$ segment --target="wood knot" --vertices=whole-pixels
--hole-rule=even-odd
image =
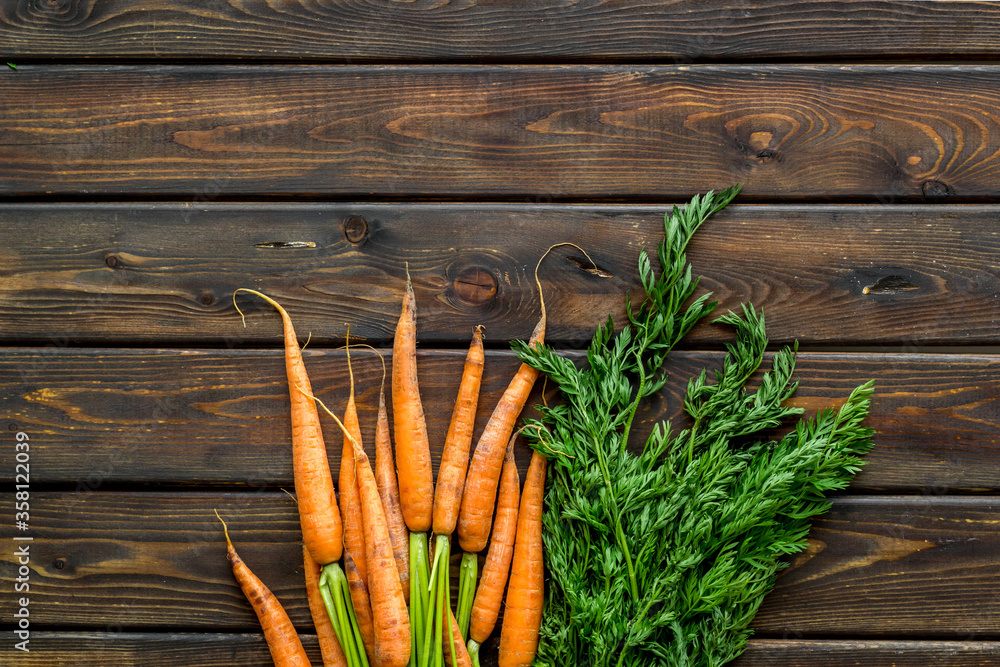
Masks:
[[[106,266],[113,269],[120,267],[120,261],[118,257],[114,255],[110,255],[106,257],[105,262]]]
[[[497,283],[494,275],[482,267],[468,267],[461,270],[452,283],[452,289],[458,300],[464,304],[474,306],[481,306],[491,301],[497,295]]]
[[[349,215],[344,221],[343,225],[345,237],[347,241],[353,244],[358,244],[364,241],[368,235],[368,223],[362,216],[356,215]]]
[[[919,286],[913,285],[906,277],[899,275],[890,275],[881,278],[871,285],[864,287],[862,291],[864,295],[875,294],[890,294],[909,291],[918,290]]]
[[[940,201],[952,197],[955,193],[954,189],[941,181],[933,180],[929,180],[922,183],[921,187],[922,193],[925,199],[935,201]]]

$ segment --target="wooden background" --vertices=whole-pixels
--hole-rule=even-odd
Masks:
[[[14,665],[270,665],[255,618],[229,573],[215,508],[227,518],[243,557],[275,591],[303,632],[308,629],[293,503],[280,489],[291,485],[287,397],[276,314],[248,298],[246,329],[232,306],[233,289],[253,286],[281,300],[310,344],[305,356],[318,394],[334,406],[346,397],[345,329],[382,348],[391,338],[409,263],[418,301],[421,379],[434,444],[442,440],[471,328],[485,323],[490,347],[479,429],[516,364],[507,341],[528,336],[539,310],[531,269],[544,248],[563,239],[586,246],[602,269],[597,276],[577,252],[559,252],[542,267],[553,342],[578,358],[594,327],[636,290],[635,255],[659,239],[664,211],[700,191],[745,183],[740,199],[699,231],[688,257],[726,310],[748,300],[765,310],[773,344],[800,341],[798,404],[811,411],[841,401],[856,383],[876,378],[871,424],[878,432],[868,465],[813,530],[809,551],[793,559],[755,621],[756,637],[739,666],[972,666],[1000,664],[1000,374],[1000,3],[885,0],[664,1],[462,0],[267,2],[0,0],[0,54],[13,65],[0,70],[0,467],[4,481],[0,533],[0,663]],[[685,378],[718,360],[727,332],[707,324],[699,326],[672,360],[672,381],[642,420],[677,417]],[[31,535],[30,653],[14,651],[14,533]],[[14,530],[13,478],[16,432],[31,437],[30,532]],[[362,353],[357,364],[361,408],[369,439],[382,366]],[[304,640],[318,664],[315,639]]]

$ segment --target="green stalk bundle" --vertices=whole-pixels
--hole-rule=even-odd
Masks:
[[[706,218],[726,206],[739,191],[735,188],[699,196],[665,216],[665,236],[658,248],[659,273],[644,250],[638,259],[645,300],[635,308],[628,303],[628,324],[616,336],[611,320],[597,329],[587,353],[587,364],[580,368],[548,346],[514,345],[520,359],[547,374],[561,391],[562,402],[539,410],[541,416],[523,431],[535,448],[550,459],[544,514],[545,559],[549,575],[539,649],[534,664],[545,667],[719,666],[737,657],[746,647],[753,617],[788,555],[804,549],[811,519],[829,509],[826,492],[844,488],[863,463],[859,457],[870,449],[873,431],[861,425],[869,410],[872,382],[856,388],[839,411],[825,410],[810,419],[802,419],[782,438],[770,441],[753,438],[803,412],[786,402],[798,386],[793,377],[797,345],[775,350],[767,371],[756,377],[767,347],[763,315],[748,305],[715,321],[731,326],[736,333],[720,369],[690,379],[684,402],[691,426],[675,433],[668,422],[657,423],[643,445],[630,447],[629,434],[642,401],[659,391],[666,382],[665,358],[691,328],[715,308],[708,294],[692,300],[697,286],[684,252],[689,240]]]

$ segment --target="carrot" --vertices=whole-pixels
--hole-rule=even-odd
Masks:
[[[396,448],[396,461],[402,513],[405,521],[411,532],[422,533],[430,529],[432,520],[433,490],[432,470],[426,424],[418,387],[416,356],[416,304],[411,282],[407,270],[407,283],[401,312],[394,338],[392,370],[392,398],[394,414],[394,432]]]
[[[465,480],[485,359],[482,338],[482,327],[478,326],[474,331],[473,339],[466,357],[461,381],[440,461],[433,507],[433,533],[440,535],[451,535],[455,529]]]
[[[542,518],[545,475],[548,460],[534,450],[521,497],[509,586],[506,598],[505,612],[501,630],[498,667],[526,667],[530,665],[537,651],[544,596],[544,572],[542,538]]]
[[[382,501],[378,492],[376,480],[367,455],[356,442],[354,448],[364,526],[371,606],[375,624],[375,663],[381,667],[404,667],[409,661],[411,649],[411,627]]]
[[[347,361],[350,380],[350,391],[345,410],[343,421],[347,431],[344,435],[339,475],[339,490],[340,510],[343,526],[344,548],[352,557],[362,581],[367,582],[367,566],[365,562],[365,545],[355,467],[352,439],[361,445],[362,439],[355,398],[354,379],[350,358],[350,349],[348,343],[347,352]]]
[[[259,296],[277,309],[283,321],[286,370],[290,392],[292,443],[293,473],[303,540],[313,558],[321,565],[333,564],[341,558],[343,544],[342,525],[317,409],[313,400],[309,398],[312,392],[311,387],[291,320],[286,311],[273,299],[255,290],[240,288],[233,293],[234,307],[236,292],[244,291]]]
[[[375,637],[373,611],[371,606],[369,589],[366,582],[361,576],[356,562],[349,551],[345,551],[344,558],[344,570],[347,580],[352,604],[365,653],[370,664],[378,664],[374,662],[375,649]]]
[[[406,526],[401,510],[396,474],[393,463],[389,423],[385,403],[384,389],[380,392],[375,441],[375,475],[378,491],[382,501],[386,517],[395,560],[400,577],[406,602],[409,603],[410,594],[409,577],[409,546]]]
[[[520,486],[513,450],[517,434],[511,437],[507,447],[500,485],[497,512],[487,555],[471,612],[471,622],[469,632],[469,653],[474,656],[474,664],[478,665],[478,648],[493,632],[503,598],[514,548],[515,534],[518,523],[519,496]]]
[[[320,566],[311,556],[307,548],[303,546],[304,571],[308,603],[318,639],[324,667],[348,667],[348,662],[337,638],[332,624],[324,606],[319,588]]]
[[[223,524],[229,562],[236,579],[259,619],[275,667],[310,667],[310,662],[296,631],[283,607],[273,594],[239,557],[230,539],[227,526],[215,510],[216,515]]]
[[[404,667],[409,661],[411,649],[411,632],[410,621],[394,556],[386,518],[370,461],[360,443],[353,439],[346,427],[319,399],[312,397],[337,423],[346,436],[350,436],[354,451],[355,465],[366,547],[365,551],[369,576],[368,591],[374,624],[375,646],[373,663],[379,667]]]
[[[466,477],[457,527],[461,547],[468,553],[477,553],[485,547],[489,535],[497,490],[506,444],[539,374],[537,370],[526,364],[522,363],[495,408],[475,448]],[[529,340],[529,345],[534,347],[543,344],[546,327],[546,311],[538,271],[542,261],[557,244],[549,248],[536,263],[535,278],[539,290],[541,310],[540,318]]]
[[[354,443],[361,445],[361,434],[355,398],[353,369],[350,360],[349,333],[348,329],[347,359],[350,381],[350,390],[343,421],[345,427],[339,477],[340,502],[344,539],[344,565],[352,602],[362,640],[369,662],[373,661],[374,651],[374,628],[367,584],[368,580],[363,523],[355,466]]]

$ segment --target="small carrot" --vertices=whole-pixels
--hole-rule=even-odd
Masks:
[[[433,478],[426,424],[418,387],[416,356],[416,303],[408,271],[401,315],[395,332],[392,365],[392,399],[394,415],[394,431],[396,450],[396,461],[402,513],[411,532],[418,533],[426,532],[431,527],[433,503]]]
[[[351,601],[362,642],[369,664],[378,664],[374,661],[375,651],[375,634],[373,614],[367,582],[361,576],[356,562],[349,551],[345,551],[344,558],[344,570],[349,588]]]
[[[347,348],[347,360],[350,382],[350,391],[345,410],[343,421],[347,431],[344,435],[339,475],[339,489],[340,513],[342,519],[345,551],[350,554],[357,568],[361,581],[367,582],[367,567],[366,563],[364,535],[355,467],[352,439],[361,445],[362,439],[355,398],[354,379],[350,356],[349,342]]]
[[[355,458],[364,524],[371,604],[375,625],[375,663],[381,667],[404,667],[409,662],[411,647],[411,627],[385,514],[373,471],[366,453],[355,442]]]
[[[296,631],[283,607],[274,595],[240,558],[231,542],[226,524],[215,510],[216,515],[223,525],[227,546],[228,559],[234,575],[241,588],[257,615],[275,667],[310,667],[310,662]]]
[[[544,597],[544,571],[542,537],[542,519],[545,477],[547,460],[534,450],[527,474],[521,498],[511,571],[501,631],[498,667],[529,667],[537,651]]]
[[[405,601],[409,603],[410,592],[409,577],[409,545],[406,526],[401,510],[396,474],[394,466],[389,423],[383,389],[380,393],[375,439],[375,475],[378,491],[382,501],[387,521],[394,556],[401,580]]]
[[[388,526],[372,468],[367,455],[358,442],[351,437],[354,450],[355,464],[364,532],[369,579],[368,590],[375,634],[374,664],[380,667],[404,667],[409,662],[411,647],[411,626],[389,535]],[[337,423],[345,435],[349,435],[347,428],[319,399],[312,397]]]
[[[513,551],[518,520],[520,483],[513,452],[516,432],[508,442],[500,485],[497,511],[485,564],[472,608],[469,635],[469,652],[478,667],[478,648],[493,632],[506,588]]]
[[[474,329],[473,338],[465,360],[463,372],[440,462],[434,501],[433,528],[442,552],[442,561],[436,561],[433,570],[447,582],[450,578],[448,555],[451,550],[450,539],[456,525],[464,487],[485,359],[482,341],[482,326]],[[458,605],[459,613],[458,626],[463,636],[468,627],[467,611],[471,604],[470,591],[460,590]]]
[[[294,481],[304,542],[313,558],[321,565],[333,564],[341,558],[343,546],[342,525],[317,409],[310,396],[312,391],[295,333],[291,320],[284,308],[271,298],[255,290],[240,287],[233,294],[234,306],[236,293],[243,291],[259,296],[277,309],[283,321],[286,370],[291,404],[292,455]]]
[[[361,433],[355,398],[353,369],[350,358],[350,348],[348,339],[347,352],[347,361],[350,380],[350,390],[343,421],[345,427],[339,477],[340,504],[344,538],[344,570],[348,581],[351,598],[362,640],[369,662],[373,661],[375,640],[372,613],[369,597],[363,521],[354,458],[354,443],[362,444]]]
[[[482,340],[482,326],[474,330],[473,339],[465,360],[463,374],[441,457],[434,497],[433,516],[433,532],[438,535],[451,535],[455,529],[465,481],[485,358]]]
[[[324,667],[348,667],[348,662],[339,642],[323,602],[319,587],[320,571],[320,566],[311,556],[307,548],[303,544],[303,554],[306,592],[311,615],[316,630]]]

